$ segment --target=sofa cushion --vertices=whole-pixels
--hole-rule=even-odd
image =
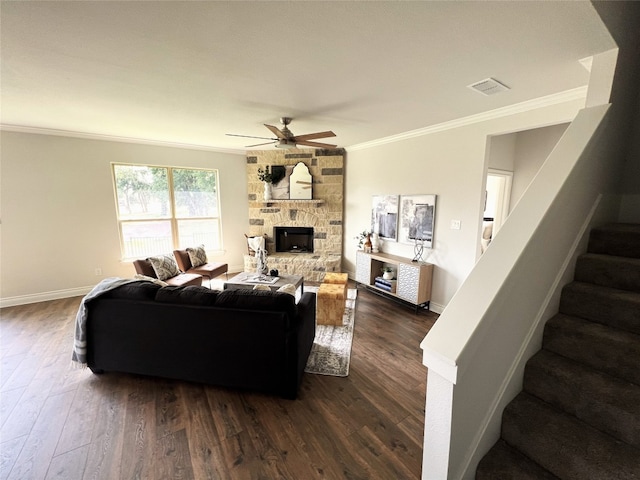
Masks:
[[[172,277],[176,276],[180,273],[176,262],[173,256],[167,255],[157,255],[159,256],[150,257],[148,260],[150,261],[153,268],[158,279],[162,280],[166,280]]]
[[[162,303],[182,304],[191,305],[210,306],[215,305],[219,292],[202,286],[168,286],[159,289],[155,297],[156,301]]]
[[[191,263],[193,267],[198,267],[207,263],[207,257],[203,244],[198,247],[192,248],[190,247],[186,249]]]
[[[281,311],[286,312],[291,319],[297,315],[297,306],[295,302],[295,298],[287,293],[257,290],[239,289],[241,290],[223,290],[218,296],[216,306],[228,308],[236,308],[252,310],[273,311]]]
[[[154,300],[156,296],[157,291],[161,289],[161,286],[151,282],[145,281],[135,281],[137,282],[128,283],[111,290],[109,290],[101,294],[99,298],[112,298],[138,300]]]

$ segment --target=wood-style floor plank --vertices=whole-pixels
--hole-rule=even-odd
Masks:
[[[350,373],[346,378],[306,374],[297,400],[180,381],[114,373],[94,376],[89,369],[73,369],[70,360],[75,317],[80,297],[1,309],[0,314],[1,344],[0,413],[0,480],[159,479],[212,480],[277,479],[420,479],[424,420],[426,373],[419,344],[438,316],[425,310],[416,315],[411,309],[359,288],[357,302]]]

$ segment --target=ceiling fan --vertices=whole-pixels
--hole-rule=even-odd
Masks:
[[[294,148],[298,145],[320,148],[324,148],[331,149],[336,148],[337,145],[318,142],[310,141],[316,139],[336,136],[334,132],[329,131],[300,135],[295,135],[288,129],[288,125],[292,122],[292,118],[288,117],[280,117],[280,123],[284,126],[280,129],[274,126],[265,124],[264,126],[274,134],[277,138],[251,136],[232,134],[226,134],[230,136],[271,140],[268,142],[245,146],[247,148],[271,144],[275,144],[275,148]]]

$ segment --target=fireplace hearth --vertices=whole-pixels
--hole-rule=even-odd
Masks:
[[[313,247],[314,233],[313,227],[296,227],[276,226],[274,229],[274,233],[276,252],[303,253],[310,253],[314,251]]]

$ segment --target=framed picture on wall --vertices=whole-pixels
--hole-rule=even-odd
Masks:
[[[372,233],[376,233],[383,239],[397,241],[398,202],[398,195],[374,195],[372,198],[372,206],[371,229]]]
[[[433,239],[435,215],[436,195],[428,194],[421,195],[404,195],[400,196],[399,242],[403,243],[414,244],[419,241],[427,248],[432,248],[433,244]]]

